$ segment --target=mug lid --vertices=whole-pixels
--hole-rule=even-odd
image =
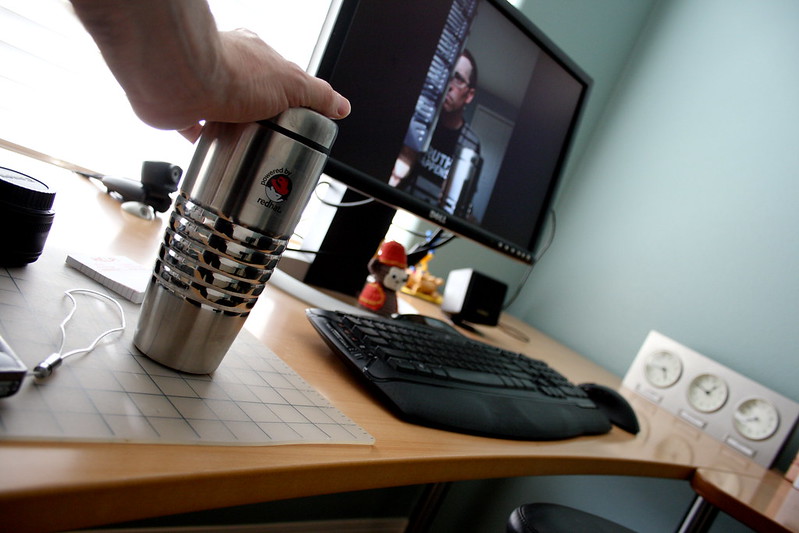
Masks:
[[[338,126],[334,121],[312,110],[305,108],[290,108],[272,119],[259,121],[259,124],[265,125],[291,137],[309,146],[328,155],[338,133]]]

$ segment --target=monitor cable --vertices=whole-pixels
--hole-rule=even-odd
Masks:
[[[503,307],[503,310],[507,310],[516,300],[520,294],[534,268],[547,252],[554,241],[557,228],[557,219],[555,209],[550,209],[548,213],[551,221],[551,229],[549,237],[547,241],[540,252],[534,257],[533,261],[526,270],[516,288],[515,292]]]
[[[430,252],[450,242],[457,237],[453,234],[448,232],[441,228],[439,228],[427,236],[423,242],[413,246],[406,254],[408,265],[415,265]]]

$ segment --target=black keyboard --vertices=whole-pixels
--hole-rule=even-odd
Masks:
[[[330,347],[388,403],[399,416],[414,423],[468,433],[505,438],[529,440],[551,440],[606,433],[611,429],[610,422],[582,390],[544,362],[467,338],[456,331],[407,321],[309,308],[306,313],[311,323]]]

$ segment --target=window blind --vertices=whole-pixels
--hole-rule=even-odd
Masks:
[[[194,147],[175,132],[158,130],[142,124],[132,111],[122,90],[108,70],[96,46],[75,15],[68,0],[0,0],[0,140],[2,144],[40,153],[60,161],[98,173],[138,178],[143,160],[164,160],[187,168]],[[302,66],[308,64],[331,2],[327,0],[217,0],[209,3],[221,30],[245,27],[257,33],[282,55]]]

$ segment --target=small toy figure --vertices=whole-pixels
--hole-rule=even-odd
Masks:
[[[398,308],[396,292],[404,285],[408,277],[406,270],[407,266],[407,259],[404,247],[396,241],[391,241],[382,243],[378,252],[369,262],[368,269],[371,274],[360,294],[358,300],[360,306],[382,315],[389,316],[397,312]]]
[[[435,276],[429,272],[428,263],[434,256],[432,250],[414,266],[409,269],[409,277],[406,285],[402,288],[402,292],[440,305],[444,299],[437,289],[444,283],[443,279]]]

